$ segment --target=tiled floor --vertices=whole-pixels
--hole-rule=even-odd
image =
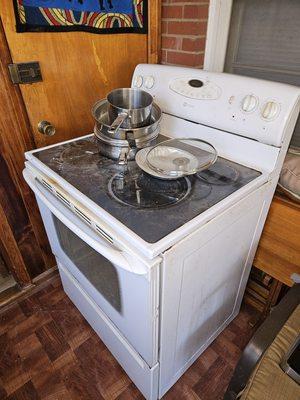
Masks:
[[[15,305],[11,309],[0,315],[0,399],[34,400],[38,399],[57,400],[79,399],[84,400],[92,399],[103,400],[125,400],[144,399],[101,341],[61,289],[60,281],[56,279],[46,287]],[[163,400],[216,400],[221,399],[243,348],[253,333],[250,328],[249,321],[253,314],[251,309],[243,307],[239,315],[229,326],[201,356],[165,396]]]

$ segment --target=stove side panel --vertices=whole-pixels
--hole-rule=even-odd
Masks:
[[[269,182],[206,224],[164,253],[164,262],[162,272],[161,311],[160,373],[160,397],[168,390],[238,313],[252,263],[272,194],[274,185]]]

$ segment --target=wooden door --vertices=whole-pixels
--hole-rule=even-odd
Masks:
[[[151,62],[157,62],[159,39],[159,27],[160,1],[149,1],[149,34],[109,34],[103,35],[84,32],[26,33],[16,33],[15,20],[12,1],[1,1],[0,14],[13,62],[20,62],[39,61],[43,78],[42,82],[29,85],[20,85],[20,87],[34,136],[34,140],[37,147],[48,145],[92,132],[93,128],[93,121],[90,110],[93,104],[99,99],[103,98],[113,88],[129,86],[134,68],[138,63]],[[37,125],[41,120],[48,120],[56,129],[56,134],[51,137],[47,137],[38,132]]]
[[[24,151],[65,140],[91,132],[93,128],[93,121],[91,117],[90,110],[95,101],[105,96],[112,88],[129,85],[135,65],[141,62],[158,62],[160,35],[160,0],[149,1],[149,35],[139,34],[99,35],[82,32],[62,33],[16,33],[12,1],[0,1],[0,195],[0,252],[7,256],[8,263],[18,283],[22,286],[30,285],[32,281],[55,264],[33,194],[22,177],[22,170],[24,166]],[[10,62],[40,61],[44,81],[31,85],[13,85],[10,80],[7,67]],[[47,137],[37,132],[37,122],[46,119],[53,123],[57,132],[54,137]]]

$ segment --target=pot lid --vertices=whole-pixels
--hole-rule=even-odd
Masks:
[[[151,170],[163,177],[174,179],[188,175],[194,174],[211,166],[217,160],[217,150],[209,143],[199,139],[189,138],[182,138],[180,139],[172,139],[159,143],[148,151],[146,158],[146,162],[150,170]]]

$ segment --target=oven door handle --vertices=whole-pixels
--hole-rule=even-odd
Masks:
[[[26,168],[23,172],[24,178],[33,191],[55,216],[66,226],[89,245],[96,251],[112,263],[125,270],[136,274],[143,275],[147,273],[147,268],[145,264],[136,260],[136,257],[131,257],[128,253],[128,255],[115,247],[105,243],[105,240],[100,237],[97,233],[83,222],[68,208],[50,192],[47,191],[32,175]],[[47,197],[44,193],[44,189],[49,195]],[[63,208],[63,212],[59,210]],[[48,198],[52,198],[52,201]]]

